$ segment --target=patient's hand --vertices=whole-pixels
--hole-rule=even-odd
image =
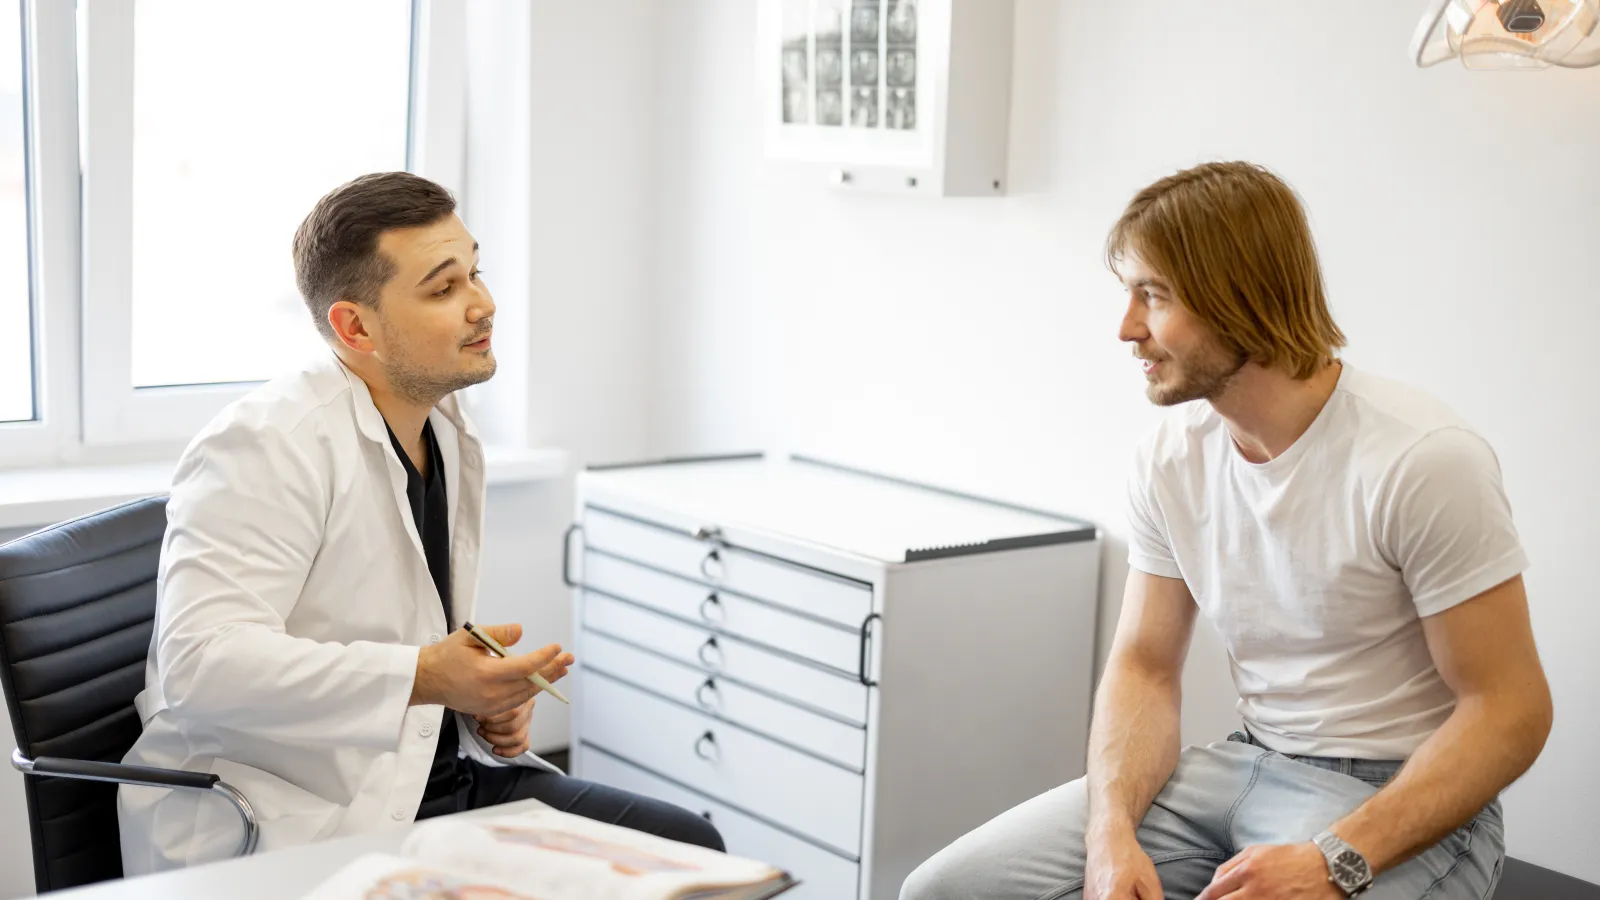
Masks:
[[[1203,900],[1250,896],[1272,897],[1276,900],[1341,900],[1345,893],[1330,880],[1327,861],[1322,851],[1315,843],[1309,841],[1290,845],[1257,845],[1248,847],[1218,868],[1210,884],[1195,900]]]
[[[1090,834],[1087,841],[1087,859],[1083,897],[1087,900],[1162,900],[1164,894],[1152,860],[1139,844],[1132,829],[1106,829]]]

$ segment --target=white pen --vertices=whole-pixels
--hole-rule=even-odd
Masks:
[[[464,622],[462,628],[466,631],[492,654],[500,658],[508,658],[510,654],[507,649],[491,636],[470,622]],[[528,676],[528,680],[558,700],[569,705],[571,701],[537,672]]]

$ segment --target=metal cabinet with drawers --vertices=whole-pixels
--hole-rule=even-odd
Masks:
[[[696,459],[585,471],[578,479],[577,521],[567,535],[566,576],[575,596],[574,775],[672,802],[710,818],[734,853],[781,865],[804,883],[790,895],[803,900],[894,900],[907,873],[950,841],[1018,803],[1082,774],[1089,716],[1100,558],[1099,534],[1085,522],[801,458],[749,456]]]

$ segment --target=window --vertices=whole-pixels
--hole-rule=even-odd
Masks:
[[[198,0],[21,0],[0,16],[0,466],[169,459],[224,405],[313,352],[326,352],[294,285],[290,245],[294,230],[319,196],[360,173],[409,168],[461,194],[464,161],[466,17],[460,0],[278,0],[266,5]]]
[[[366,0],[277,0],[269,5],[193,0],[140,0],[134,5],[131,221],[131,384],[136,388],[265,380],[285,370],[287,358],[323,347],[293,280],[289,237],[317,199],[333,187],[363,173],[404,169],[407,161],[411,18],[409,4]]]
[[[413,92],[413,6],[348,0],[279,0],[267,6],[196,0],[91,0],[86,4],[79,43],[84,152],[85,343],[83,440],[92,444],[186,439],[231,399],[323,348],[294,285],[289,240],[317,197],[360,173],[406,168]]]
[[[24,99],[23,30],[20,4],[0,10],[0,422],[35,419],[32,291],[30,281]]]

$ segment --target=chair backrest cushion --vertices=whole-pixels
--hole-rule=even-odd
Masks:
[[[0,679],[19,749],[27,756],[120,762],[142,730],[133,702],[141,689],[154,621],[159,554],[166,524],[166,497],[144,499],[68,521],[0,545]],[[34,848],[35,881],[40,893],[122,876],[117,820],[116,784],[31,776],[24,781]]]

